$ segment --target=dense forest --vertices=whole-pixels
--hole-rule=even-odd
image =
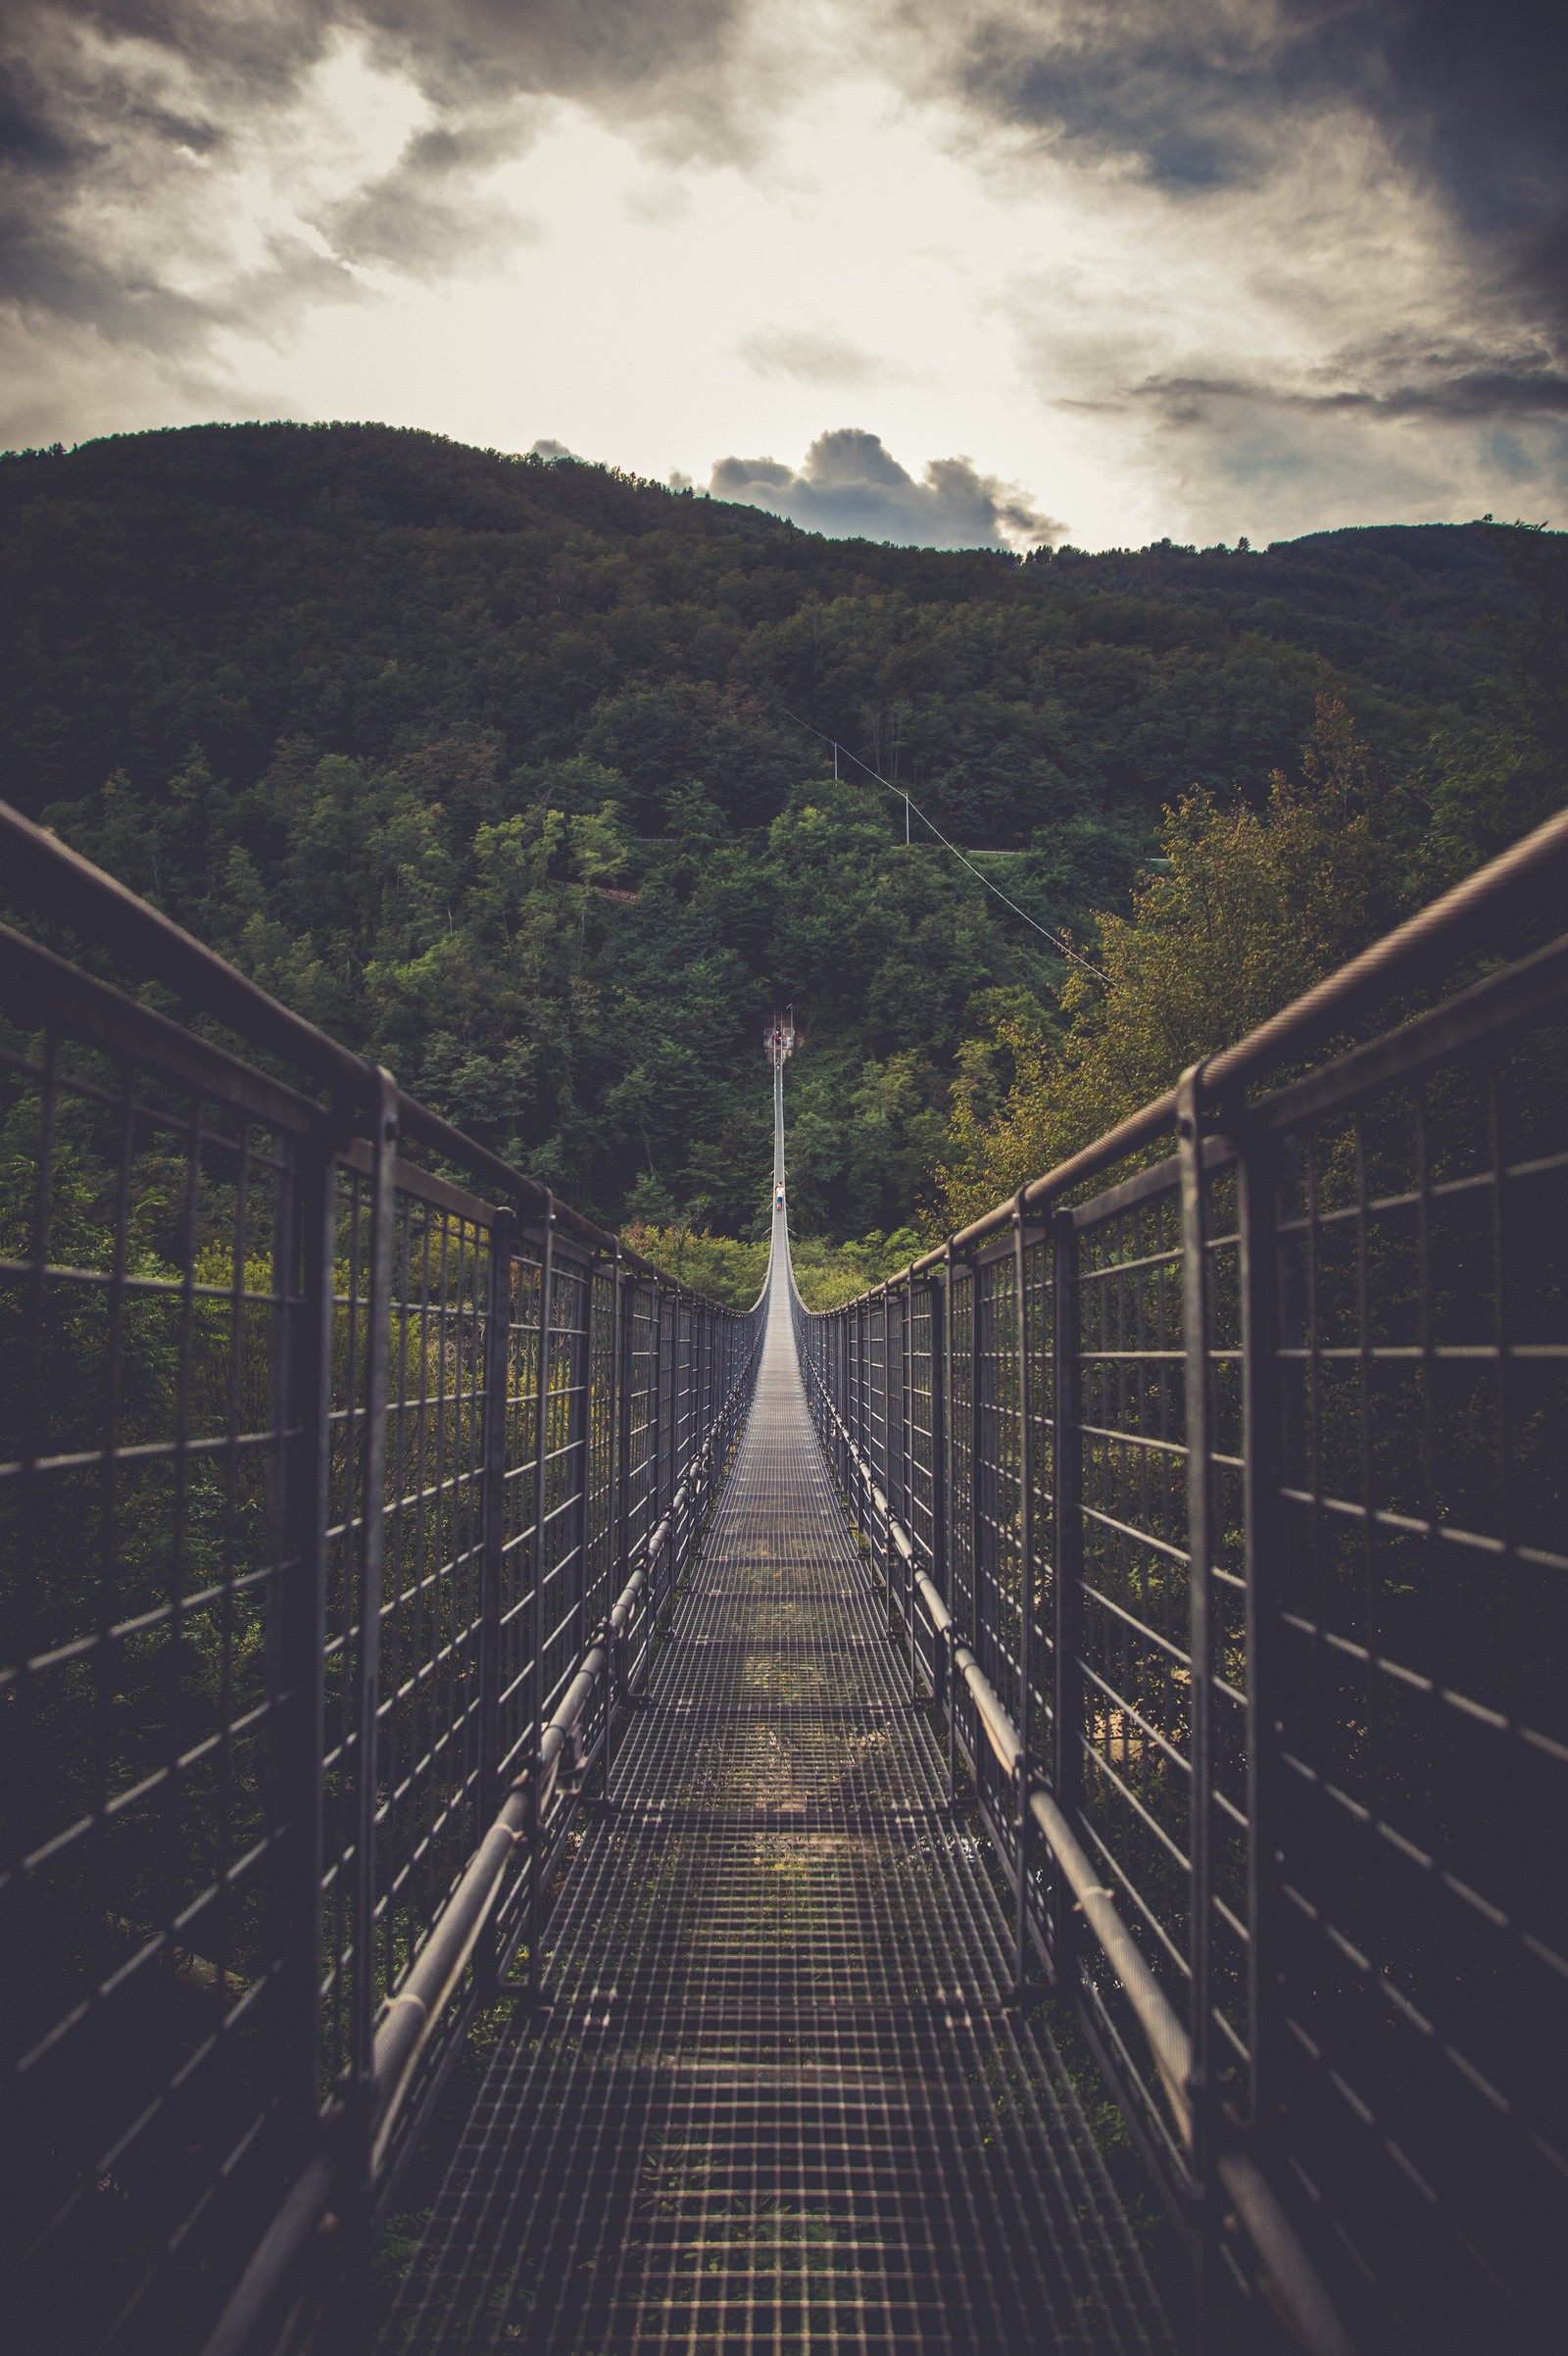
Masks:
[[[795,1222],[808,1232],[861,1240],[844,1268],[859,1280],[907,1249],[910,1222],[964,1208],[1214,1025],[1241,1013],[1221,955],[1204,1004],[1186,1006],[1206,883],[1243,861],[1245,921],[1285,951],[1244,956],[1277,995],[1553,808],[1564,794],[1564,541],[1485,523],[1330,533],[1267,549],[942,553],[824,540],[763,515],[567,461],[517,460],[386,427],[273,425],[161,432],[0,461],[2,790],[318,1021],[392,1065],[403,1084],[602,1217],[637,1222],[669,1252],[692,1227],[754,1242],[765,1217],[768,1104],[759,1036],[773,1004],[792,1000],[806,1038],[789,1084]],[[904,812],[903,790],[1042,926],[1091,956],[1109,983],[1075,967]],[[1132,985],[1163,1009],[1132,1061],[1105,1056],[1104,1034],[1137,1014]]]

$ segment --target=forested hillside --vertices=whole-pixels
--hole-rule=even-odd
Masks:
[[[906,1223],[950,1148],[955,1076],[970,1127],[987,1112],[987,1044],[1058,1038],[1064,961],[940,849],[881,787],[842,777],[797,714],[904,785],[956,841],[1013,855],[989,869],[1042,925],[1093,940],[1095,910],[1126,911],[1138,862],[1160,850],[1161,809],[1198,787],[1219,808],[1262,808],[1275,770],[1295,774],[1328,676],[1354,727],[1356,775],[1409,874],[1462,865],[1536,814],[1552,782],[1509,753],[1522,666],[1540,703],[1561,598],[1561,540],[1483,525],[1328,534],[1267,550],[939,554],[819,539],[764,515],[575,464],[506,458],[377,426],[250,426],[151,434],[0,462],[0,567],[8,618],[0,659],[0,787],[312,1016],[391,1064],[406,1085],[600,1214],[750,1233],[765,1199],[767,1106],[759,1035],[774,999],[792,999],[807,1035],[790,1086],[797,1219],[854,1237]]]

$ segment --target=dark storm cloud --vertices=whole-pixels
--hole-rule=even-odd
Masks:
[[[1515,371],[1479,368],[1427,384],[1396,384],[1380,393],[1348,388],[1318,392],[1276,387],[1241,378],[1154,377],[1137,389],[1137,398],[1153,403],[1173,424],[1209,423],[1217,404],[1238,401],[1317,415],[1367,413],[1393,417],[1427,417],[1462,422],[1500,418],[1533,418],[1568,416],[1568,374],[1545,367]]]
[[[1169,495],[1251,470],[1354,504],[1394,496],[1421,512],[1454,497],[1455,468],[1527,462],[1560,479],[1568,343],[1568,5],[1556,0],[836,0],[799,16],[772,0],[0,0],[0,442],[290,403],[233,375],[270,336],[281,347],[317,304],[375,299],[389,282],[495,267],[501,249],[536,233],[499,201],[486,175],[526,149],[562,97],[627,130],[663,161],[753,162],[803,92],[865,75],[941,106],[906,119],[967,153],[1004,198],[1043,154],[1041,184],[1068,221],[1107,225],[1109,262],[1043,240],[1038,282],[992,287],[987,299],[1013,318],[1028,381],[1042,405],[1120,417],[1120,451],[1153,450]],[[1028,535],[1041,519],[960,460],[933,466],[920,480],[829,435],[801,469],[728,459],[748,496],[829,529],[976,542]],[[757,377],[862,396],[925,361],[917,320],[896,355],[866,352],[833,322],[754,325],[740,303],[733,348]],[[362,140],[359,163],[316,172],[309,136],[355,148],[354,75],[323,84],[320,70],[343,46],[418,88],[425,109],[399,155]],[[827,275],[845,276],[862,228],[852,203]],[[1152,230],[1149,251],[1115,242],[1132,205]],[[1159,284],[1159,252],[1202,266]]]
[[[1060,152],[1126,164],[1177,200],[1265,183],[1287,158],[1292,142],[1337,115],[1376,125],[1392,163],[1435,191],[1486,277],[1495,314],[1533,322],[1560,356],[1568,340],[1568,15],[1560,0],[1004,0],[954,27],[945,6],[913,0],[928,34],[927,71],[986,118],[1036,130]],[[1516,408],[1515,376],[1503,368],[1474,371],[1452,391],[1450,414],[1482,415],[1488,379],[1495,379],[1499,415]],[[1368,385],[1366,399],[1397,399],[1397,388]]]
[[[690,143],[713,145],[723,130],[708,102],[735,0],[243,0],[221,7],[205,0],[39,0],[0,19],[0,300],[30,318],[87,324],[99,335],[168,355],[198,345],[213,328],[241,316],[252,323],[328,291],[353,292],[345,262],[383,262],[418,271],[446,263],[476,234],[463,198],[478,174],[526,144],[528,98],[570,96],[626,118],[710,116],[688,126]],[[318,223],[339,262],[293,241],[221,298],[199,300],[177,290],[192,221],[168,200],[172,174],[216,160],[297,97],[341,36],[359,35],[374,62],[414,79],[436,114],[387,174]],[[105,249],[104,221],[113,215],[139,216],[134,266]],[[700,54],[710,78],[690,73]]]
[[[1352,105],[1379,120],[1408,158],[1420,160],[1448,190],[1460,215],[1475,228],[1532,230],[1568,200],[1562,103],[1568,86],[1568,13],[1550,0],[1004,0],[974,13],[947,50],[948,72],[983,110],[1094,148],[1138,156],[1151,176],[1176,189],[1234,183],[1268,172],[1291,123],[1335,105]],[[939,40],[945,9],[927,19],[931,37]]]
[[[726,458],[715,464],[709,488],[713,496],[758,506],[823,534],[936,547],[994,547],[1023,541],[1036,544],[1059,538],[1063,527],[1034,509],[1016,487],[981,473],[963,457],[930,462],[918,483],[886,448],[877,434],[857,427],[824,432],[813,442],[800,470],[769,459]]]
[[[412,276],[426,276],[461,263],[469,266],[531,234],[529,223],[504,210],[475,208],[470,193],[474,179],[492,167],[519,154],[527,145],[527,130],[510,110],[489,119],[440,126],[411,138],[390,172],[324,215],[318,224],[336,251],[354,262],[387,265]]]

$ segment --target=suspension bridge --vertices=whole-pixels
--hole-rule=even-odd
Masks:
[[[1568,821],[1556,821],[1054,1172],[844,1310],[808,1313],[790,1272],[782,1039],[775,1034],[772,1246],[761,1299],[744,1315],[703,1301],[443,1121],[24,820],[0,809],[17,929],[0,928],[8,1153],[3,1731],[8,2313],[30,2350],[286,2351],[1115,2349],[1428,2351],[1537,2343],[1563,2324],[1568,1581],[1568,939],[1559,934]],[[377,2259],[379,2233],[421,2169],[432,2185],[416,2231]]]

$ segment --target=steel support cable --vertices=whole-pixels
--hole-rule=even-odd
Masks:
[[[912,810],[936,840],[1004,905],[1044,938],[1064,957],[1102,982],[1107,979],[1103,971],[1071,946],[1068,941],[1033,917],[973,863],[965,853],[946,837],[905,788],[882,776],[852,750],[792,712],[779,703],[778,708],[792,723],[831,745],[836,755],[843,751],[865,774]]]
[[[1207,1058],[1202,1069],[1205,1102],[1237,1091],[1288,1056],[1305,1053],[1411,979],[1427,959],[1460,953],[1479,927],[1539,888],[1546,877],[1568,871],[1568,810],[1553,817],[1230,1047]],[[895,1284],[941,1267],[948,1250],[965,1250],[1002,1231],[1018,1209],[1040,1215],[1061,1197],[1175,1128],[1178,1091],[1172,1088],[885,1281]]]

